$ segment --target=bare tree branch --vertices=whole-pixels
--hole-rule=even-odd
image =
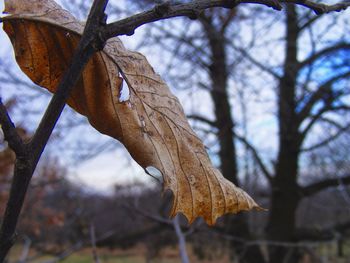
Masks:
[[[152,9],[129,17],[116,22],[111,23],[107,25],[103,32],[101,32],[101,37],[106,40],[114,36],[123,35],[132,35],[137,28],[145,24],[157,21],[181,16],[188,17],[191,19],[196,19],[203,10],[215,7],[232,8],[239,4],[245,3],[258,4],[264,5],[272,8],[276,10],[282,10],[282,6],[281,3],[289,3],[303,6],[312,10],[317,14],[321,14],[336,11],[341,11],[346,9],[350,6],[350,2],[343,2],[331,5],[322,4],[307,0],[285,0],[281,1],[277,0],[205,0],[201,1],[194,1],[182,4],[171,4],[170,1],[157,5]]]
[[[341,129],[346,126],[342,125],[336,121],[326,117],[320,117],[319,120],[326,123],[330,124],[338,129]]]
[[[92,252],[93,258],[95,263],[101,263],[97,253],[96,240],[96,236],[94,223],[92,221],[90,224],[90,235],[92,248]]]
[[[344,42],[342,42],[335,45],[325,48],[314,54],[313,54],[304,60],[299,63],[298,68],[300,69],[306,66],[308,66],[310,65],[320,58],[329,54],[331,54],[335,52],[335,51],[344,50],[350,50],[350,43]]]
[[[18,262],[19,263],[26,263],[27,261],[27,260],[29,253],[31,245],[32,242],[30,238],[26,236],[24,236],[24,242],[20,258]]]
[[[272,174],[270,173],[265,165],[262,160],[255,147],[250,143],[249,143],[247,139],[242,136],[235,134],[236,138],[244,144],[252,153],[254,158],[258,164],[259,167],[268,181],[271,182],[272,182],[273,178]]]
[[[79,241],[71,246],[71,247],[67,249],[61,253],[57,255],[56,256],[55,258],[45,261],[42,262],[45,263],[56,263],[61,262],[73,254],[79,251],[90,244],[91,241],[90,240],[86,240],[84,241]],[[112,231],[109,231],[100,237],[98,238],[96,238],[96,242],[102,241],[114,235],[115,235],[116,230]],[[33,256],[35,257],[29,258],[28,262],[34,261],[37,257],[38,256]]]
[[[310,122],[308,123],[304,129],[300,132],[300,137],[302,141],[306,136],[307,134],[319,119],[327,112],[332,111],[334,112],[344,110],[348,111],[350,110],[350,106],[345,105],[335,106],[330,105],[332,104],[328,104],[326,105],[320,109],[318,111],[316,114],[310,116],[311,118]],[[346,131],[349,128],[347,128],[342,129],[341,127],[340,131],[341,133],[339,134],[340,136],[342,132]],[[337,135],[334,139],[339,136]],[[320,143],[323,144],[324,142]]]
[[[99,36],[100,28],[105,24],[106,18],[104,11],[107,4],[108,0],[95,0],[92,6],[83,35],[69,67],[61,80],[56,93],[53,97],[43,118],[31,142],[29,143],[27,151],[18,148],[20,144],[19,136],[14,133],[14,127],[6,112],[4,107],[0,107],[2,122],[7,137],[14,138],[12,145],[24,155],[16,159],[13,180],[11,186],[10,194],[2,222],[0,233],[0,262],[3,262],[10,249],[14,243],[16,238],[15,232],[19,216],[31,178],[41,155],[43,151],[69,96],[85,65],[93,54],[97,51],[103,49],[104,43]]]
[[[346,78],[350,76],[350,71],[346,71],[348,72],[343,73],[332,78],[327,81],[323,84],[314,92],[312,94],[308,100],[302,108],[298,114],[298,118],[300,123],[306,119],[309,116],[311,111],[317,102],[324,98],[324,96],[330,96],[330,98],[334,95],[332,91],[332,86],[335,82]],[[326,108],[322,111],[325,112]],[[340,93],[338,96],[341,95]]]
[[[179,215],[177,215],[171,220],[164,218],[163,217],[151,214],[135,206],[134,205],[133,209],[146,218],[147,218],[153,221],[173,227],[175,231],[178,240],[179,248],[179,252],[182,263],[190,263],[186,248],[186,236],[190,233],[193,231],[189,232],[189,231],[194,228],[188,227],[183,228],[186,229],[190,229],[185,233],[184,233],[180,224],[179,217]],[[126,205],[125,206],[123,206],[130,210],[130,207]]]
[[[347,1],[341,2],[331,5],[324,4],[322,3],[318,3],[308,0],[290,0],[292,1],[287,0],[284,2],[288,3],[292,3],[300,5],[308,8],[312,10],[318,15],[327,13],[332,12],[339,12],[343,10],[346,10],[350,5],[350,3]]]
[[[315,228],[301,228],[297,229],[297,233],[296,238],[298,240],[315,240],[319,241],[324,240],[324,241],[329,240],[334,240],[339,238],[339,234],[342,235],[350,228],[350,221],[348,220],[347,220],[343,222],[338,222],[331,225],[323,229]]]
[[[34,158],[39,159],[42,152],[55,126],[58,119],[59,118],[68,98],[86,63],[95,52],[103,49],[104,43],[99,36],[100,29],[105,25],[107,17],[104,13],[108,0],[95,0],[92,6],[83,34],[76,51],[73,56],[71,65],[66,71],[57,88],[57,90],[52,99],[34,135],[30,145],[34,150]]]
[[[133,206],[125,205],[123,206],[127,209],[131,209],[132,208],[132,210],[136,211],[144,217],[159,223],[164,224],[170,226],[172,226],[173,225],[172,220],[155,215],[147,212],[143,210],[136,206]]]
[[[218,236],[228,240],[232,240],[240,243],[247,247],[249,246],[262,245],[268,246],[283,247],[295,248],[300,247],[300,248],[311,247],[316,247],[320,245],[320,244],[333,243],[333,240],[330,242],[326,240],[318,241],[307,241],[309,240],[304,241],[301,239],[297,242],[292,242],[280,241],[263,239],[251,240],[245,239],[235,236],[226,233],[220,230],[216,229],[213,229],[218,231],[214,232],[217,236]]]
[[[19,135],[16,130],[15,126],[12,121],[9,115],[5,106],[2,102],[1,98],[0,97],[0,123],[4,134],[4,138],[8,143],[9,147],[16,153],[17,157],[21,157],[25,156],[26,150],[24,143]]]
[[[207,118],[203,116],[196,114],[193,114],[185,116],[189,119],[200,121],[209,125],[213,127],[217,127],[217,123],[214,121],[210,120]]]
[[[246,49],[234,46],[233,47],[234,49],[238,51],[247,59],[261,70],[268,73],[269,74],[275,78],[275,79],[280,80],[282,76],[281,76],[272,69],[272,68],[265,65],[257,60],[252,56],[249,53]]]
[[[320,142],[310,146],[306,148],[301,149],[302,153],[303,152],[311,151],[324,146],[333,141],[345,132],[349,130],[350,128],[350,124],[347,125],[343,127],[338,127],[338,129],[336,133],[323,140]]]
[[[162,35],[158,37],[154,37],[154,42],[161,45],[162,49],[167,50],[172,53],[172,57],[181,56],[181,58],[189,61],[197,63],[203,67],[208,69],[209,65],[205,61],[205,57],[209,54],[204,50],[204,46],[196,45],[195,42],[201,36],[197,33],[195,38],[192,36],[188,36],[188,31],[183,32],[181,35],[178,35],[169,30],[165,29],[163,25],[159,25],[155,24],[154,27],[157,31],[162,33]],[[179,46],[183,44],[186,45],[190,49],[196,50],[196,52],[191,52],[191,51],[187,54],[183,52],[180,52],[181,48]],[[169,46],[166,41],[164,44],[162,41],[170,39],[179,42],[174,46]],[[147,37],[148,44],[152,46],[152,44]],[[170,66],[168,70],[172,67]]]
[[[350,175],[346,175],[346,176],[336,178],[332,178],[323,180],[316,183],[313,183],[307,186],[301,188],[301,192],[302,196],[310,196],[318,193],[319,192],[331,187],[335,187],[341,185],[350,185]]]
[[[323,15],[319,15],[317,16],[313,16],[307,21],[299,27],[299,32],[301,32],[306,29],[310,28],[310,26],[322,17],[323,17]]]
[[[186,247],[186,240],[185,235],[182,231],[180,224],[179,217],[179,215],[177,215],[173,218],[172,222],[175,230],[176,235],[178,239],[179,248],[179,252],[182,263],[190,263]]]
[[[249,143],[247,139],[242,136],[241,136],[236,133],[235,132],[235,137],[245,145],[252,153],[254,158],[258,164],[265,177],[270,181],[274,180],[272,175],[268,170],[264,163],[263,163],[262,159],[258,153],[255,147],[250,143]],[[215,121],[212,121],[202,116],[198,115],[188,115],[187,117],[190,119],[197,120],[207,124],[213,127],[217,127],[217,125]]]
[[[227,16],[223,16],[222,19],[221,30],[220,30],[222,34],[224,34],[227,28],[228,28],[232,21],[234,21],[233,19],[236,15],[236,10],[232,9]]]

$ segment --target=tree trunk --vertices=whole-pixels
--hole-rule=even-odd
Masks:
[[[292,242],[295,231],[295,218],[296,212],[299,202],[299,195],[297,181],[297,175],[298,169],[297,165],[298,159],[298,153],[294,151],[293,141],[283,143],[285,144],[280,149],[276,171],[276,176],[273,182],[272,189],[271,204],[268,225],[267,231],[269,240],[278,241],[283,241]],[[290,256],[290,253],[288,248],[281,246],[274,246],[269,248],[270,256],[270,263],[291,262],[297,262],[295,258]],[[291,259],[285,262],[284,260],[287,256]]]
[[[211,53],[211,64],[209,68],[211,83],[211,96],[214,104],[216,121],[216,126],[218,130],[218,138],[220,146],[219,154],[221,171],[224,177],[232,182],[236,185],[239,185],[237,167],[237,158],[234,137],[234,123],[232,113],[232,108],[229,102],[228,87],[228,77],[225,42],[225,36],[222,31],[216,29],[209,19],[203,19],[202,22],[209,41],[209,45]],[[240,257],[240,263],[265,263],[264,258],[258,246],[246,246],[241,242],[232,241],[231,244],[233,249],[234,255]],[[227,231],[231,235],[248,241],[251,237],[246,215],[244,214],[232,215],[226,217]]]
[[[279,149],[276,167],[276,173],[272,183],[272,189],[271,204],[267,232],[268,239],[275,241],[283,241],[292,242],[295,231],[295,218],[299,200],[299,189],[297,181],[298,169],[298,159],[300,151],[300,135],[298,131],[299,126],[296,111],[295,91],[296,87],[297,72],[296,68],[297,62],[297,40],[298,34],[297,15],[296,10],[294,5],[287,5],[286,9],[287,15],[287,24],[286,53],[284,65],[284,76],[280,79],[278,102],[279,142]],[[270,263],[291,262],[297,262],[296,253],[288,248],[281,246],[274,246],[269,249]]]
[[[227,81],[228,75],[226,67],[226,55],[223,36],[217,34],[210,37],[210,44],[212,55],[212,63],[209,68],[212,85],[211,96],[214,104],[216,120],[216,126],[218,130],[218,138],[220,146],[219,154],[221,165],[220,164],[221,171],[225,178],[237,185],[239,185],[237,174],[236,147],[234,141],[234,135],[233,131],[234,127],[233,119],[227,89]]]

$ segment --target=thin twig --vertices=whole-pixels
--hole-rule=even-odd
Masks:
[[[96,240],[95,229],[94,224],[92,221],[90,224],[90,235],[92,248],[92,252],[93,258],[95,263],[100,263],[100,260],[97,253]]]
[[[23,247],[20,258],[18,262],[19,263],[25,263],[27,262],[28,254],[29,256],[30,247],[32,242],[30,238],[27,236],[25,236],[23,237],[24,241]]]
[[[0,124],[4,134],[4,138],[8,143],[9,147],[16,153],[17,157],[20,156],[24,156],[26,151],[26,149],[23,142],[16,129],[9,115],[5,106],[0,97]]]
[[[327,137],[327,138],[319,142],[305,148],[303,148],[299,151],[304,152],[308,152],[313,151],[321,147],[323,147],[332,142],[343,134],[350,129],[350,124],[347,124],[347,125],[343,127],[339,127],[336,133]]]
[[[211,126],[212,127],[217,127],[217,125],[216,121],[210,120],[207,118],[198,114],[193,114],[185,116],[189,119],[190,119],[202,122],[207,124]]]
[[[253,156],[260,168],[266,178],[270,182],[274,181],[273,180],[273,177],[271,172],[269,172],[269,171],[264,163],[263,163],[262,159],[258,153],[257,149],[245,138],[235,133],[236,138],[241,142],[252,152]]]
[[[179,215],[176,215],[173,219],[172,221],[176,235],[178,239],[179,248],[179,252],[182,263],[190,263],[186,247],[186,240],[185,235],[182,231],[180,224],[179,217]]]

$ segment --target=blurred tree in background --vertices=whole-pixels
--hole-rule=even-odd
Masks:
[[[339,15],[321,16],[315,17],[311,12],[288,4],[283,15],[265,11],[260,8],[247,10],[243,8],[228,10],[216,9],[203,12],[197,21],[167,21],[147,27],[144,40],[140,46],[154,50],[155,45],[166,54],[160,56],[163,61],[168,57],[168,65],[165,72],[175,88],[181,87],[195,93],[201,90],[207,91],[212,99],[203,107],[196,107],[189,113],[189,117],[205,126],[215,137],[220,167],[224,176],[238,185],[243,185],[245,177],[240,177],[238,165],[237,143],[247,150],[252,157],[261,174],[268,183],[268,193],[270,206],[268,220],[263,236],[271,241],[298,242],[316,237],[309,237],[307,233],[312,233],[314,229],[297,229],[297,210],[302,199],[333,187],[342,186],[348,196],[344,186],[350,183],[349,169],[340,171],[329,162],[328,167],[333,166],[334,172],[313,174],[315,166],[307,166],[304,161],[311,152],[314,156],[333,144],[338,144],[339,138],[345,138],[349,130],[349,106],[350,44],[346,27],[349,20]],[[249,101],[244,97],[262,96],[260,89],[270,89],[276,103],[270,107],[276,118],[277,134],[267,134],[269,141],[275,135],[277,139],[276,154],[270,166],[264,165],[270,161],[251,142],[251,138],[247,137],[248,132],[254,136],[255,131],[247,131],[247,118],[254,122],[250,107],[265,108]],[[301,257],[297,249],[275,245],[270,247],[269,262],[280,262],[285,259],[289,262],[295,262]],[[237,237],[242,237],[248,240],[252,238],[245,215],[236,215],[226,227],[227,232]],[[264,262],[262,255],[254,246],[246,246],[239,242],[233,242],[232,246],[236,253],[241,254],[241,262]],[[136,6],[141,9],[154,1],[140,1]],[[349,163],[347,155],[343,156],[343,163]],[[200,132],[205,142],[210,137]],[[192,80],[179,83],[179,79]],[[196,98],[203,101],[198,94]],[[350,220],[347,216],[342,220]]]

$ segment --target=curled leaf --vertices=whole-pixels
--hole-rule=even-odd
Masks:
[[[211,163],[203,144],[190,127],[179,101],[170,91],[166,84],[154,70],[142,54],[127,50],[118,38],[112,38],[107,43],[103,51],[96,53],[88,63],[70,97],[68,103],[73,109],[87,117],[89,121],[97,130],[122,142],[135,160],[144,168],[154,167],[162,173],[165,189],[170,189],[174,195],[172,216],[181,211],[191,223],[197,217],[202,216],[208,224],[214,224],[219,216],[259,207],[248,194],[225,179]],[[62,75],[69,63],[83,31],[83,25],[70,14],[53,1],[49,0],[6,0],[4,10],[11,15],[4,18],[4,29],[10,38],[14,48],[17,62],[23,71],[34,82],[54,93]],[[130,92],[126,100],[121,98],[123,79],[126,83]]]

